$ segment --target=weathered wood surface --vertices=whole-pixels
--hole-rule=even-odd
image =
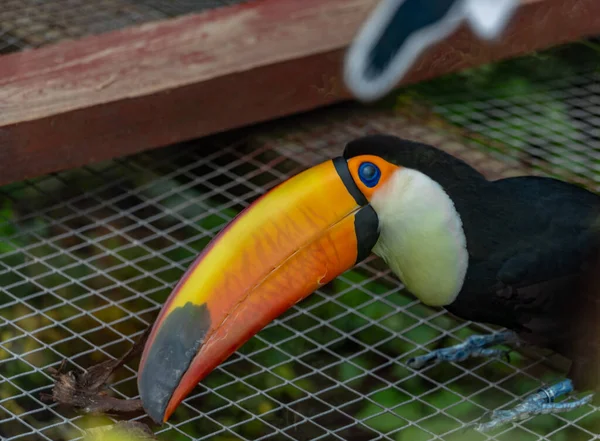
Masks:
[[[0,57],[0,184],[132,153],[308,110],[350,98],[340,81],[344,50],[377,0],[256,0],[249,3],[141,26]],[[409,83],[600,33],[600,3],[596,0],[522,0],[523,4],[501,42],[490,44],[476,39],[468,29],[461,29],[446,41],[430,49],[416,65],[404,82]]]

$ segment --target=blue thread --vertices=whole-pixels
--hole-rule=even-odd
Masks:
[[[505,410],[494,410],[489,417],[485,416],[466,427],[475,426],[477,431],[486,432],[511,422],[521,421],[538,415],[565,412],[578,408],[591,402],[593,395],[588,395],[583,398],[555,403],[556,398],[573,392],[573,383],[568,379],[551,386],[543,388],[525,398],[522,402],[511,409]],[[500,357],[508,355],[508,351],[489,348],[490,346],[519,340],[514,333],[509,331],[488,335],[475,335],[470,337],[461,344],[436,350],[421,356],[412,358],[407,361],[408,366],[414,369],[418,369],[441,362],[453,362],[462,361],[472,357]],[[487,422],[480,422],[486,418]]]
[[[371,188],[377,185],[381,177],[381,172],[379,168],[374,164],[370,162],[364,162],[359,166],[358,173],[359,177],[364,184],[368,187]]]
[[[463,343],[453,346],[436,350],[424,355],[412,358],[407,361],[408,366],[414,369],[418,369],[441,362],[454,362],[463,361],[471,357],[489,357],[508,358],[508,351],[500,349],[490,349],[489,346],[510,342],[516,339],[516,335],[511,332],[500,332],[489,335],[475,335],[470,337]]]
[[[496,410],[492,412],[489,421],[482,423],[475,423],[477,431],[486,432],[511,422],[520,421],[539,415],[566,412],[573,410],[591,402],[593,395],[588,395],[580,399],[555,403],[554,400],[573,391],[573,383],[568,379],[548,387],[542,389],[528,396],[519,404],[513,408],[508,410]]]

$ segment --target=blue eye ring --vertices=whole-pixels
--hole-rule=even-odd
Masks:
[[[358,175],[360,179],[364,185],[370,188],[374,187],[378,184],[381,177],[381,172],[379,168],[374,164],[370,162],[364,162],[360,164],[358,171]]]

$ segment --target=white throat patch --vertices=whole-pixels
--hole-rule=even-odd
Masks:
[[[372,251],[384,259],[391,269],[402,281],[408,290],[426,304],[433,306],[444,306],[453,302],[462,288],[468,265],[468,254],[466,241],[460,217],[451,199],[440,185],[423,173],[411,169],[401,168],[372,196],[371,203],[379,218],[380,226],[380,237]]]

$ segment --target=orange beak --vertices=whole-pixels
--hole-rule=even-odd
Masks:
[[[217,235],[192,265],[173,291],[156,320],[143,353],[139,370],[138,385],[143,405],[147,413],[158,423],[166,422],[179,404],[201,380],[267,324],[298,302],[368,256],[378,237],[378,218],[353,180],[345,159],[337,158],[309,169],[284,182],[257,200],[233,220]]]

